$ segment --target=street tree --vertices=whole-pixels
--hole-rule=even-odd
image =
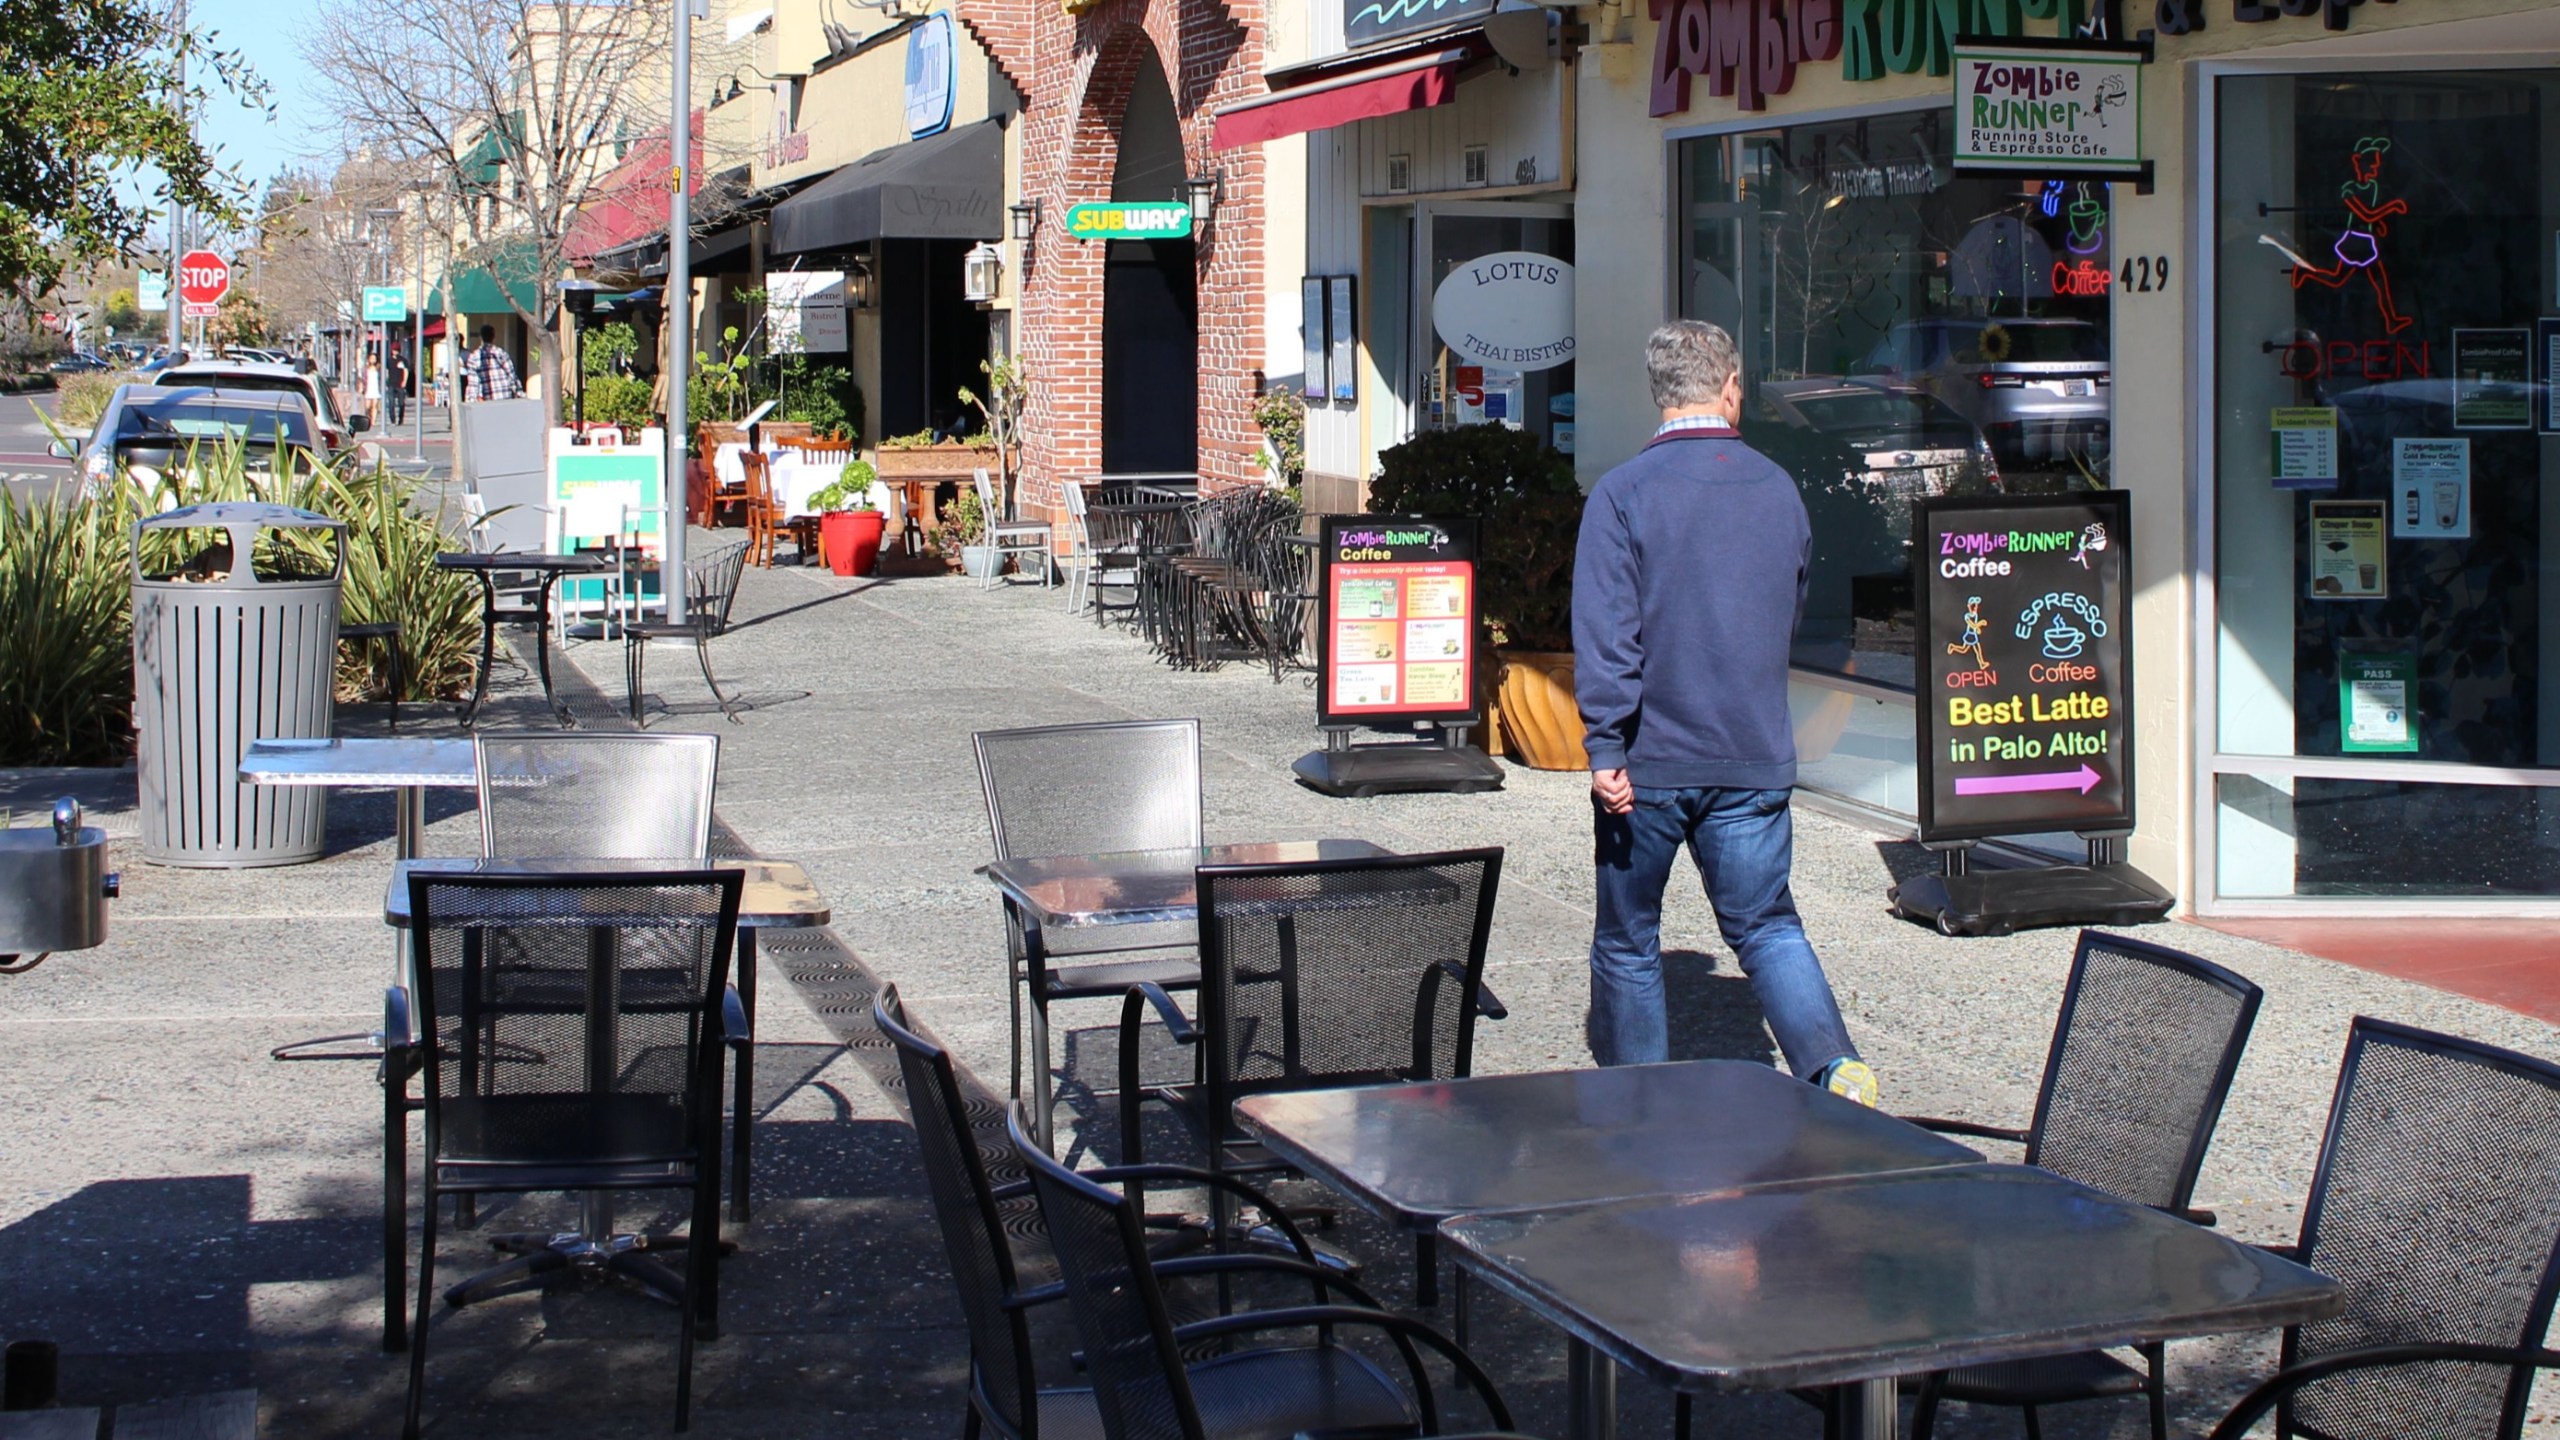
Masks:
[[[265,104],[265,89],[239,56],[198,31],[172,27],[169,18],[139,0],[0,0],[0,293],[24,302],[50,289],[68,272],[124,257],[142,245],[147,227],[172,203],[218,217],[236,214],[246,191],[195,134],[188,112],[226,94],[251,105]]]
[[[366,6],[328,6],[302,40],[302,53],[344,124],[349,149],[426,180],[460,208],[464,264],[489,270],[533,337],[545,396],[556,407],[563,390],[559,279],[568,271],[570,228],[580,211],[606,196],[624,142],[663,126],[672,5],[663,0],[584,4],[576,0],[381,0]]]

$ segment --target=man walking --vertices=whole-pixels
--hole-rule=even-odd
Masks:
[[[1791,797],[1796,761],[1787,695],[1790,644],[1801,609],[1812,541],[1806,511],[1790,476],[1739,438],[1742,393],[1737,347],[1722,328],[1681,320],[1655,330],[1645,347],[1649,384],[1663,423],[1642,453],[1604,475],[1590,495],[1579,535],[1573,602],[1577,700],[1587,728],[1596,827],[1597,907],[1591,954],[1590,1044],[1600,1065],[1642,1064],[1667,1059],[1668,1029],[1660,943],[1662,900],[1674,856],[1685,845],[1790,1068],[1798,1075],[1870,1106],[1878,1099],[1873,1072],[1859,1059],[1791,897]]]
[[[483,325],[479,332],[481,344],[466,355],[463,370],[463,399],[468,400],[500,400],[517,398],[523,393],[515,367],[510,356],[496,345],[494,325]]]
[[[391,356],[386,379],[386,401],[391,425],[396,426],[404,423],[407,404],[412,378],[407,358],[395,350]]]

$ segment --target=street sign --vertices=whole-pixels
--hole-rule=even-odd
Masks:
[[[405,321],[408,317],[407,295],[404,288],[393,286],[369,286],[362,289],[363,320],[368,323]]]
[[[144,313],[164,313],[168,307],[168,279],[165,272],[144,271],[139,274],[137,284],[137,309]]]
[[[179,291],[186,317],[213,316],[232,285],[229,263],[217,253],[207,250],[194,250],[182,255],[179,270]]]

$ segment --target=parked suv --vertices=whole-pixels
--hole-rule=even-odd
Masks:
[[[2099,327],[2089,321],[2059,318],[1945,318],[1898,323],[1864,360],[1862,371],[1904,379],[1926,388],[1978,425],[2003,466],[2021,470],[2068,470],[2077,458],[2095,460],[2108,454],[2111,380],[2109,346]]]
[[[194,360],[168,367],[155,375],[157,385],[173,387],[218,387],[226,391],[264,390],[299,395],[318,425],[324,452],[333,458],[356,445],[356,436],[369,427],[367,417],[343,415],[338,409],[332,387],[315,374],[307,374],[290,365],[231,360]]]
[[[55,440],[50,453],[77,461],[85,494],[105,494],[120,476],[148,491],[171,471],[201,463],[203,446],[240,445],[246,467],[253,473],[272,473],[289,451],[292,463],[306,469],[317,460],[317,427],[306,403],[293,393],[270,390],[235,390],[128,383],[117,388],[86,439]]]

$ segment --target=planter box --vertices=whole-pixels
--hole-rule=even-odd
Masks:
[[[884,479],[925,478],[970,480],[975,470],[983,468],[993,477],[1001,473],[1000,455],[995,448],[948,444],[916,449],[878,449],[873,456],[876,471]]]

